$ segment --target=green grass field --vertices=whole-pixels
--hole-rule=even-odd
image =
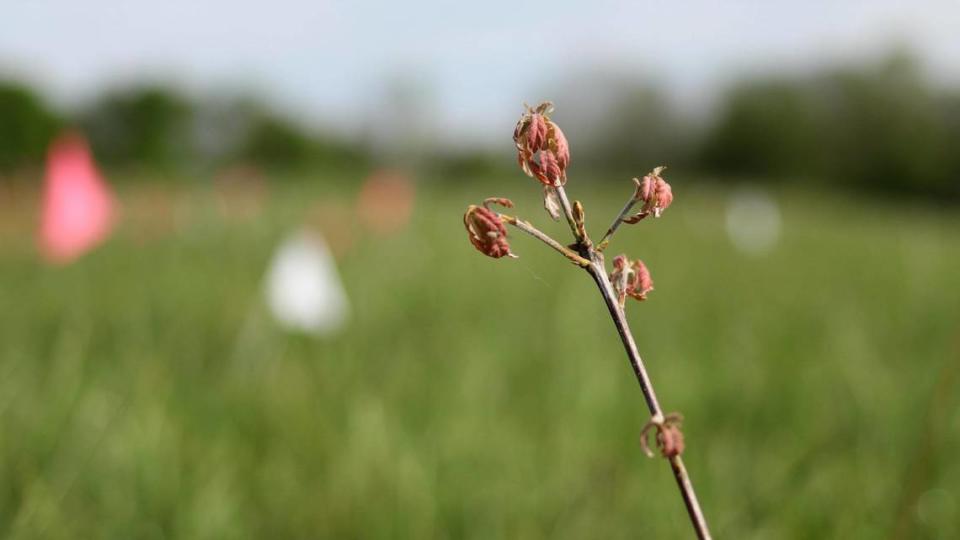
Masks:
[[[565,227],[549,223],[538,202],[536,184],[518,174],[515,182],[420,190],[411,227],[390,237],[354,232],[339,261],[354,313],[346,332],[330,340],[289,334],[274,326],[263,306],[261,281],[275,244],[301,222],[318,196],[332,209],[353,194],[301,186],[274,189],[263,213],[253,220],[224,220],[210,192],[184,189],[172,196],[172,220],[155,230],[128,214],[111,241],[72,266],[43,267],[33,253],[30,223],[8,224],[0,251],[0,537],[19,538],[688,538],[691,532],[667,463],[642,456],[637,439],[647,411],[615,332],[589,277],[529,237],[513,235],[519,260],[492,260],[472,251],[460,220],[465,206],[491,194],[513,197],[520,213],[561,238]],[[672,178],[677,199],[663,219],[623,229],[610,250],[644,258],[657,284],[648,302],[629,305],[629,318],[665,409],[685,413],[686,461],[716,538],[956,538],[960,533],[960,219],[955,211],[846,200],[815,193],[782,192],[783,234],[775,250],[763,256],[745,256],[732,248],[723,227],[725,196],[719,191],[689,188]],[[570,183],[571,196],[583,199],[591,232],[600,234],[629,191]]]

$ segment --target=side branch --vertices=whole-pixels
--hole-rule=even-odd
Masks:
[[[640,196],[639,182],[634,179],[638,184],[635,192],[627,202],[612,223],[598,245],[596,249],[601,252],[608,246],[612,237],[617,230],[628,218],[634,206],[643,199]]]
[[[500,214],[501,220],[536,238],[563,255],[576,265],[585,268],[590,265],[590,261],[582,257],[570,249],[564,246],[526,221],[520,219],[514,216],[504,214]]]

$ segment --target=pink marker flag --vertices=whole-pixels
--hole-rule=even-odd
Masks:
[[[48,152],[46,173],[42,204],[42,214],[39,241],[40,252],[48,262],[63,264],[71,262],[106,239],[113,225],[116,204],[112,193],[99,174],[85,139],[78,133],[67,133],[58,137],[52,144]]]

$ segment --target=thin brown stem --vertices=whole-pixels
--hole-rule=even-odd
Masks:
[[[645,398],[650,413],[653,418],[662,421],[664,415],[658,401],[648,373],[638,351],[624,312],[618,302],[612,286],[606,274],[602,254],[593,249],[592,262],[586,269],[595,280],[623,343],[627,355]],[[676,482],[683,498],[691,522],[699,540],[710,540],[711,536],[706,521],[681,457],[677,455],[669,458]]]
[[[593,262],[587,269],[596,282],[626,350],[628,358],[640,385],[652,417],[663,414],[644,364],[640,356],[634,339],[630,331],[624,312],[619,303],[605,270],[602,257],[598,254]]]
[[[590,265],[590,261],[582,257],[570,249],[564,246],[526,221],[520,219],[514,216],[504,214],[500,214],[501,220],[538,239],[563,255],[575,264],[584,268]]]
[[[581,235],[581,232],[578,227],[573,214],[572,206],[563,186],[561,185],[556,185],[555,189],[558,195],[563,211],[572,233],[578,244],[583,245],[587,245],[587,239],[585,234]]]

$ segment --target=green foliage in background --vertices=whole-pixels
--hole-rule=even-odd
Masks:
[[[245,119],[246,126],[241,141],[231,158],[237,161],[257,164],[275,170],[297,171],[306,168],[357,168],[365,166],[368,160],[365,152],[360,148],[345,141],[339,141],[334,138],[313,133],[294,121],[278,113],[259,107],[249,111]]]
[[[876,66],[824,70],[805,77],[788,77],[761,79],[743,82],[733,89],[724,101],[719,118],[704,138],[702,159],[705,170],[773,178],[817,177],[865,191],[894,193],[901,196],[922,194],[960,198],[960,162],[956,150],[960,145],[960,92],[933,89],[915,60],[905,54],[895,54]]]
[[[50,110],[46,103],[27,86],[16,82],[5,81],[0,77],[0,172],[10,171],[21,167],[39,164],[46,153],[47,146],[58,128],[60,121],[56,114]]]
[[[191,104],[177,93],[160,86],[138,86],[109,92],[101,97],[86,110],[80,113],[79,123],[83,131],[89,136],[95,155],[107,165],[135,165],[168,172],[190,156],[190,124],[192,113]]]
[[[411,229],[383,238],[360,232],[339,263],[354,309],[347,332],[330,340],[287,334],[272,324],[262,305],[261,280],[276,242],[300,224],[315,200],[352,205],[354,196],[295,183],[273,191],[266,212],[255,221],[231,222],[219,217],[215,195],[202,189],[176,194],[176,227],[164,234],[144,234],[130,213],[114,239],[73,266],[52,269],[37,263],[27,237],[5,238],[0,260],[0,534],[9,538],[684,538],[691,534],[667,464],[643,457],[637,442],[646,407],[604,307],[588,277],[530,238],[512,238],[519,260],[490,260],[469,247],[459,217],[465,206],[488,195],[516,195],[517,212],[563,238],[565,225],[548,223],[531,181],[519,178],[498,188],[485,182],[420,193]],[[672,176],[677,199],[664,218],[622,230],[611,253],[625,251],[648,262],[657,286],[647,302],[630,304],[628,315],[665,409],[684,412],[688,466],[717,538],[951,538],[960,535],[960,274],[960,219],[911,207],[859,205],[834,194],[776,193],[784,215],[782,240],[765,256],[736,252],[723,232],[726,193],[696,189]],[[587,204],[589,227],[598,232],[631,189],[572,180],[568,187]],[[344,232],[329,229],[332,244]]]
[[[784,180],[786,176],[801,174],[809,175],[823,171],[824,152],[832,152],[836,149],[824,149],[828,134],[810,112],[815,109],[807,93],[798,85],[783,81],[763,81],[742,84],[730,92],[719,120],[704,140],[703,159],[707,168],[734,174],[767,175],[772,180]],[[834,125],[834,129],[844,129]]]
[[[301,123],[269,108],[257,99],[220,96],[215,99],[194,99],[172,87],[154,84],[116,87],[66,115],[64,121],[29,86],[12,83],[0,83],[0,172],[13,173],[25,167],[40,167],[47,147],[63,124],[72,124],[90,139],[94,155],[100,164],[111,170],[136,171],[148,174],[118,175],[120,179],[154,177],[159,173],[170,178],[182,178],[189,172],[239,164],[283,172],[322,168],[329,170],[363,168],[368,162],[367,152],[359,145],[346,139],[313,132]]]

